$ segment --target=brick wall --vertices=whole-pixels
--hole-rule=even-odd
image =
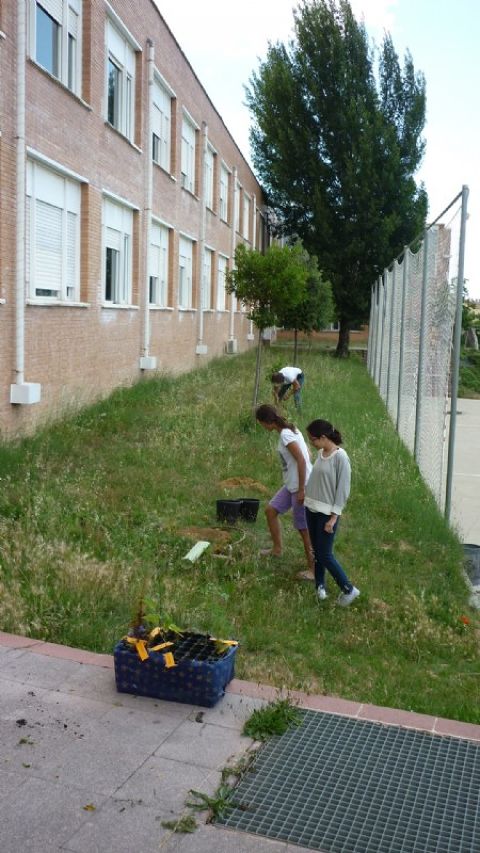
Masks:
[[[79,98],[32,59],[27,48],[26,71],[26,143],[31,155],[45,165],[50,161],[81,179],[80,295],[78,304],[39,304],[26,293],[25,320],[25,381],[41,383],[41,402],[34,405],[10,405],[10,383],[15,380],[15,327],[16,93],[15,72],[16,40],[16,3],[12,0],[2,0],[0,22],[0,77],[2,81],[0,108],[0,170],[1,192],[0,241],[0,368],[0,432],[5,436],[30,432],[43,420],[59,416],[64,410],[107,394],[114,388],[153,374],[140,371],[140,357],[144,352],[145,325],[147,220],[145,214],[148,159],[151,155],[151,141],[145,137],[148,117],[147,37],[153,41],[156,68],[175,93],[172,112],[172,153],[170,173],[154,163],[152,167],[152,213],[171,228],[168,307],[149,310],[150,338],[149,355],[156,357],[159,371],[169,373],[189,370],[224,352],[231,326],[229,300],[223,313],[215,310],[217,252],[227,256],[231,265],[232,247],[245,238],[232,234],[233,168],[243,191],[252,198],[249,244],[253,242],[253,196],[257,207],[257,246],[263,195],[259,185],[152,0],[113,0],[111,7],[142,50],[136,52],[135,109],[135,132],[133,144],[106,122],[106,55],[105,46],[106,6],[101,0],[83,0],[82,90]],[[104,306],[104,256],[102,246],[102,215],[105,193],[126,200],[134,211],[132,245],[132,295],[129,307]],[[201,187],[202,158],[200,148],[204,123],[208,129],[208,138],[215,151],[214,211],[205,210],[202,199],[180,187],[181,129],[184,107],[201,129],[197,132],[197,187]],[[203,343],[207,348],[207,355],[196,355],[199,327],[202,215],[205,219],[205,244],[214,250],[212,310],[204,313]],[[192,310],[178,311],[178,252],[180,232],[194,238],[193,289],[194,299]],[[218,197],[221,160],[231,169],[228,225],[220,220]],[[243,311],[234,312],[234,333],[240,352],[252,344],[247,337],[251,327]]]

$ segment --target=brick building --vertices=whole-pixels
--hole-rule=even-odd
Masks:
[[[252,329],[243,309],[225,293],[224,282],[238,241],[262,249],[266,236],[261,188],[152,0],[1,0],[0,17],[0,435],[26,434],[42,421],[157,371],[170,373],[188,370],[221,353],[242,351],[252,344]]]

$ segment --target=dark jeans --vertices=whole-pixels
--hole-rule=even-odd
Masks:
[[[338,518],[331,534],[324,531],[324,526],[331,516],[321,513],[312,511],[306,507],[306,517],[311,543],[314,551],[315,561],[315,582],[317,587],[325,585],[325,571],[328,570],[341,590],[346,593],[350,592],[353,586],[342,567],[333,554],[333,545],[338,526]]]
[[[297,378],[300,388],[295,391],[293,395],[296,408],[300,408],[301,404],[301,390],[303,386],[304,382],[304,374],[300,373]],[[281,387],[278,396],[281,401],[287,392],[291,387],[292,383],[284,383]]]

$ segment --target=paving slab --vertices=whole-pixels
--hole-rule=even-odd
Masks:
[[[109,800],[88,814],[88,819],[83,821],[81,826],[65,841],[65,849],[71,853],[159,853],[162,841],[171,833],[162,827],[163,814],[160,807],[146,805],[138,800],[127,802]],[[46,853],[46,847],[41,853]]]
[[[250,747],[253,742],[250,738],[245,738],[237,730],[217,725],[193,722],[189,719],[180,724],[156,751],[156,755],[183,761],[188,761],[196,766],[214,769],[218,767],[224,767],[234,756]]]
[[[1,853],[133,853],[191,853],[305,853],[306,848],[240,831],[206,824],[207,812],[197,813],[197,830],[192,834],[175,833],[161,824],[185,814],[190,788],[212,795],[218,787],[222,770],[229,761],[235,763],[253,743],[241,734],[244,722],[257,707],[281,695],[275,688],[235,680],[229,685],[226,696],[212,709],[117,693],[110,658],[57,646],[0,633],[0,799]],[[296,692],[293,698],[300,706],[361,720],[367,719],[480,741],[480,727],[328,697],[309,696]]]
[[[87,820],[88,813],[84,809],[91,804],[92,791],[43,779],[32,777],[19,788],[12,790],[10,794],[0,799],[1,853],[51,853],[62,850],[74,831],[80,828]],[[97,795],[92,795],[97,804],[101,805],[102,799]],[[85,847],[81,853],[86,853]]]
[[[277,853],[298,852],[301,848],[288,846],[283,842],[279,842],[260,836],[239,832],[234,832],[209,825],[202,825],[197,828],[194,833],[188,835],[175,833],[169,836],[160,847],[161,853],[227,853]]]
[[[180,815],[184,810],[186,797],[191,789],[200,791],[211,796],[217,788],[220,780],[220,775],[219,771],[197,766],[184,762],[154,755],[144,762],[115,793],[115,800],[123,799],[132,800],[138,797],[147,805],[161,804],[162,809],[170,811],[172,816]]]

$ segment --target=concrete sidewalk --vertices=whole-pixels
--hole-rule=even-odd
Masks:
[[[159,853],[300,853],[304,848],[205,824],[206,813],[199,813],[194,834],[176,834],[162,826],[162,821],[176,819],[184,812],[189,788],[212,794],[219,784],[222,768],[252,746],[252,740],[241,735],[243,724],[255,708],[279,695],[273,688],[233,680],[225,697],[213,710],[116,693],[112,657],[0,633],[0,848],[5,853]],[[467,739],[480,742],[480,726],[320,696],[290,694],[302,707]]]
[[[451,522],[456,529],[461,540],[465,543],[480,545],[480,400],[462,398],[457,401],[457,415],[455,435],[455,448],[452,485]]]

